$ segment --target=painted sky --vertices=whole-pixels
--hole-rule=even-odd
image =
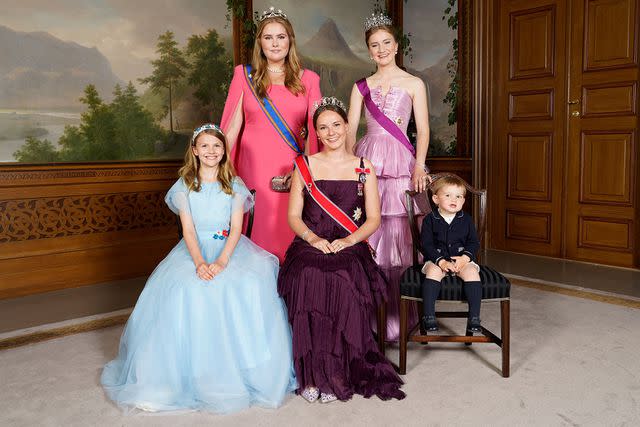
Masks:
[[[116,75],[125,81],[133,80],[135,84],[137,78],[148,75],[152,69],[149,61],[155,58],[155,51],[158,35],[168,30],[173,31],[182,47],[191,34],[203,34],[210,28],[214,28],[220,33],[230,36],[230,28],[225,28],[226,24],[225,16],[226,8],[224,0],[59,0],[53,2],[49,0],[21,0],[10,5],[2,5],[9,0],[1,0],[0,24],[15,30],[27,32],[44,31],[62,40],[75,42],[85,47],[95,47],[108,58]]]
[[[18,31],[45,31],[62,40],[75,42],[86,47],[95,47],[108,58],[116,75],[125,81],[134,80],[151,72],[150,60],[155,59],[155,48],[158,35],[167,30],[173,31],[182,47],[191,34],[203,34],[210,28],[214,28],[222,35],[230,37],[230,32],[225,19],[226,8],[224,0],[58,0],[23,0],[9,4],[8,0],[1,0],[0,5],[1,9],[0,24]],[[332,18],[337,24],[354,53],[368,60],[362,27],[363,17],[371,13],[374,0],[326,0],[322,1],[292,0],[254,0],[254,9],[260,12],[272,5],[284,10],[292,21],[301,44],[312,37],[327,17]],[[452,35],[441,18],[447,0],[408,0],[405,4],[405,32],[411,32],[414,57],[410,67],[422,69],[436,62],[447,52]]]

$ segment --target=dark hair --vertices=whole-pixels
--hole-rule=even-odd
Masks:
[[[369,43],[369,39],[373,34],[379,30],[383,30],[391,34],[395,42],[398,42],[400,38],[399,36],[400,32],[393,26],[384,24],[386,25],[380,25],[373,27],[369,29],[365,32],[365,41],[368,48]]]
[[[347,112],[343,109],[337,105],[333,104],[328,104],[318,107],[314,113],[313,118],[313,126],[317,131],[317,122],[318,118],[323,112],[328,111],[332,111],[340,115],[347,124],[348,120]]]

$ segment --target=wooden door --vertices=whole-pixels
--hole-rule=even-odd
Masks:
[[[569,72],[568,134],[566,202],[566,256],[570,258],[626,266],[640,265],[634,257],[638,251],[637,229],[638,193],[638,162],[640,153],[638,149],[638,20],[639,0],[573,0],[570,5],[571,46]]]
[[[491,246],[500,249],[553,256],[562,256],[562,211],[565,126],[567,57],[566,1],[561,0],[524,0],[520,1],[501,1],[498,14],[499,29],[496,60],[497,77],[495,98],[498,102],[494,111],[495,139],[490,159],[491,168],[489,172],[491,213],[490,223]]]

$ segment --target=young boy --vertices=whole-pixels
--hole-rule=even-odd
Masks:
[[[481,332],[480,319],[480,308],[482,292],[478,265],[474,262],[476,254],[480,247],[475,226],[470,215],[461,210],[465,200],[466,189],[462,180],[454,175],[438,179],[434,184],[432,190],[432,198],[438,209],[428,214],[423,221],[421,235],[424,257],[426,262],[422,270],[426,277],[422,284],[423,303],[424,311],[422,319],[422,326],[427,331],[438,331],[438,326],[435,316],[435,303],[440,291],[442,278],[447,274],[457,274],[464,282],[464,288],[469,306],[469,315],[467,325],[467,331],[472,333]]]

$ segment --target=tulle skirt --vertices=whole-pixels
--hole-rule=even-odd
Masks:
[[[280,406],[288,394],[297,388],[292,364],[291,335],[284,304],[277,294],[278,259],[261,249],[243,236],[237,246],[226,269],[211,281],[203,281],[196,276],[194,265],[183,239],[157,267],[150,277],[123,332],[117,358],[107,364],[103,371],[101,381],[108,396],[125,409],[134,408],[157,411],[193,409],[227,413],[254,405],[271,408]],[[201,239],[200,246],[207,262],[214,262],[224,245],[224,240]]]

